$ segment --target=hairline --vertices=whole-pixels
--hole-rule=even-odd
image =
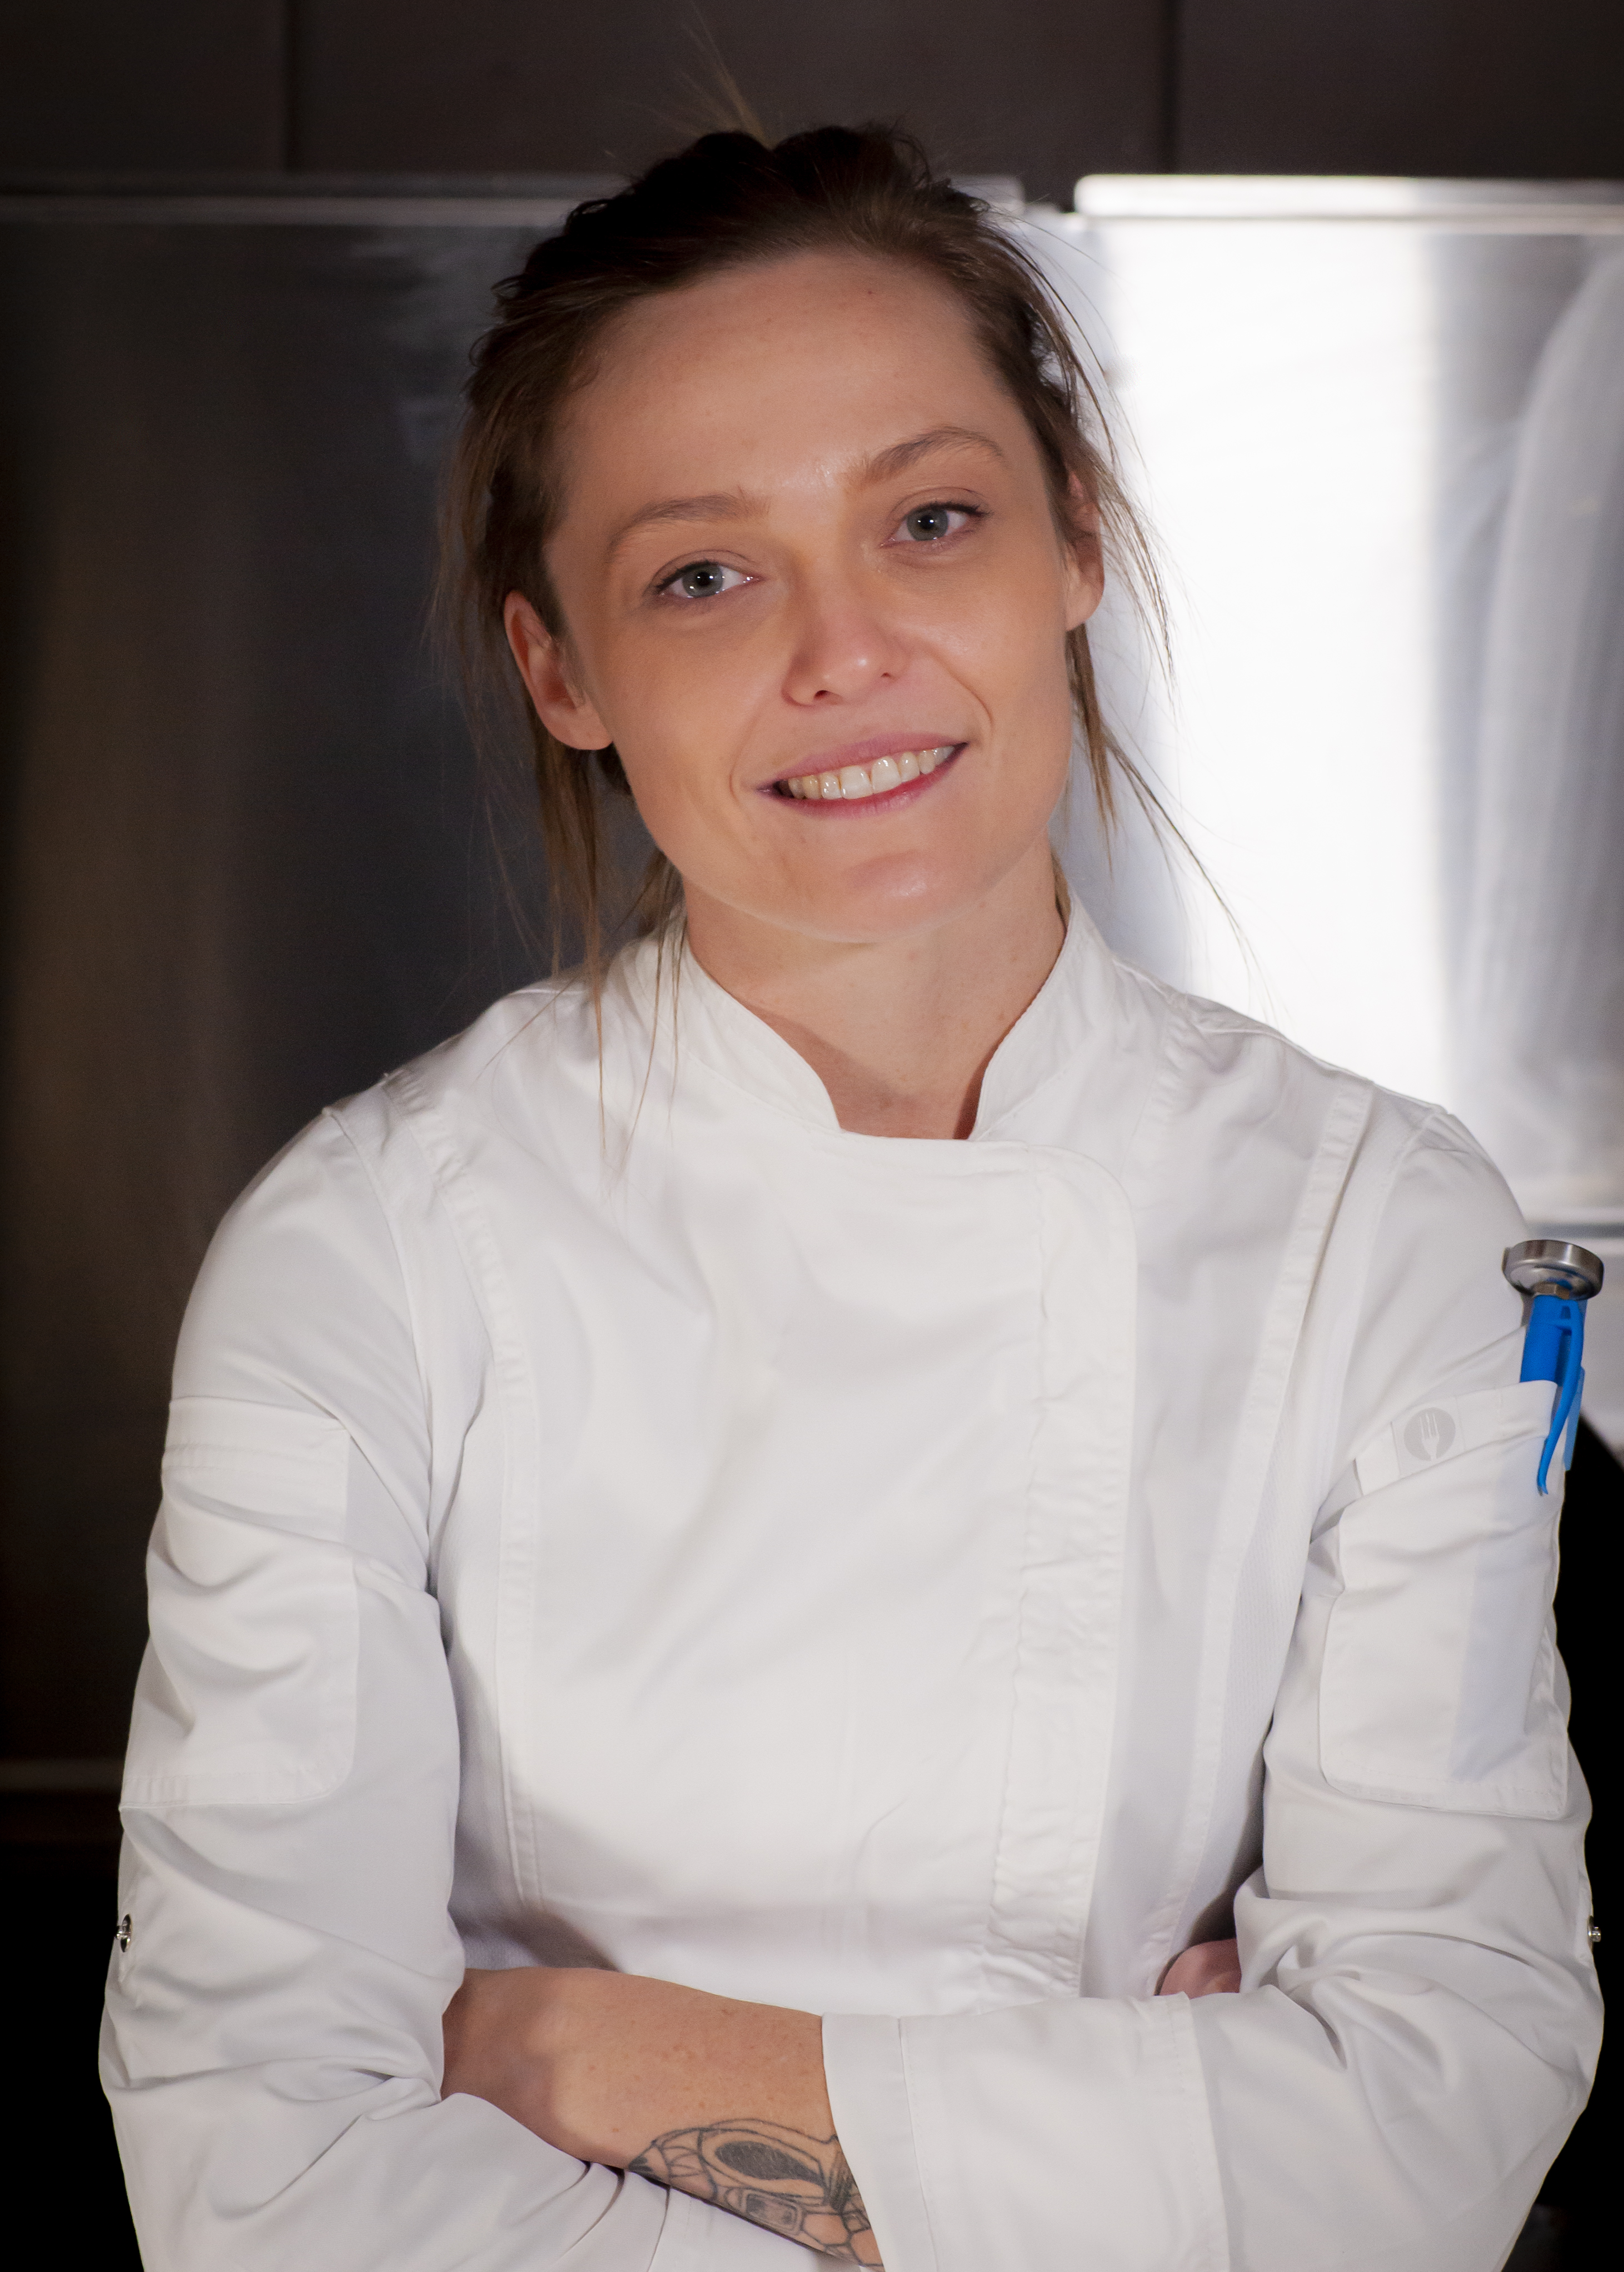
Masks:
[[[855,260],[878,266],[905,268],[932,284],[965,318],[975,348],[996,385],[1014,404],[1043,455],[1047,455],[1045,440],[1000,363],[984,320],[986,313],[965,280],[955,279],[924,250],[864,244],[849,234],[809,228],[803,240],[787,232],[781,244],[719,248],[692,273],[672,280],[658,280],[627,290],[617,303],[604,307],[583,339],[558,401],[550,435],[531,437],[528,453],[533,475],[543,497],[542,545],[544,549],[562,518],[565,484],[562,473],[572,405],[596,379],[614,330],[648,303],[699,289],[712,280],[737,271],[769,267],[811,256]],[[1044,288],[1041,276],[1022,280],[1040,292]],[[547,481],[543,468],[551,460],[554,479]],[[1026,266],[1016,253],[1013,264],[1020,270]]]

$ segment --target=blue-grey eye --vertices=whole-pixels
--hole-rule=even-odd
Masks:
[[[703,599],[717,595],[732,587],[729,579],[739,583],[745,580],[738,572],[712,561],[700,561],[689,564],[677,572],[665,588],[685,599]]]
[[[915,509],[906,515],[902,525],[904,532],[911,539],[921,542],[935,541],[954,533],[954,508],[946,504],[933,503]]]

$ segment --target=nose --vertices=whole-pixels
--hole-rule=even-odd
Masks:
[[[782,688],[787,699],[798,706],[820,706],[855,701],[902,676],[909,660],[907,648],[876,594],[865,590],[860,579],[805,587],[797,597],[794,640]]]

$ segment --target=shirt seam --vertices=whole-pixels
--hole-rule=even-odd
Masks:
[[[535,1826],[520,1801],[520,1759],[530,1718],[527,1711],[504,1708],[515,1684],[514,1663],[528,1669],[522,1651],[513,1651],[510,1638],[515,1593],[531,1608],[535,1594],[534,1524],[527,1530],[512,1520],[516,1458],[515,1431],[526,1429],[531,1468],[540,1461],[540,1418],[525,1331],[497,1236],[456,1137],[439,1106],[409,1066],[391,1078],[398,1092],[387,1101],[430,1176],[438,1204],[443,1207],[487,1335],[489,1377],[494,1384],[501,1431],[501,1466],[492,1675],[496,1701],[492,1720],[508,1866],[520,1900],[542,1901],[542,1862],[535,1843]],[[432,1130],[440,1158],[434,1157],[414,1124]],[[475,1237],[483,1252],[470,1251]]]
[[[1323,1490],[1317,1504],[1321,1509],[1338,1476],[1397,1418],[1427,1401],[1427,1391],[1388,1414],[1353,1442],[1350,1433],[1348,1409],[1349,1375],[1355,1350],[1363,1336],[1372,1270],[1387,1218],[1403,1170],[1418,1153],[1428,1147],[1428,1137],[1448,1133],[1448,1116],[1434,1106],[1414,1125],[1382,1170],[1381,1187],[1373,1200],[1355,1298],[1350,1304],[1354,1318],[1336,1387],[1336,1418],[1329,1438]],[[1470,1140],[1463,1144],[1450,1140],[1434,1147],[1452,1156],[1478,1161],[1486,1158]],[[1336,1456],[1338,1447],[1346,1451],[1340,1465]]]
[[[337,1130],[359,1167],[385,1228],[397,1274],[413,1352],[425,1432],[431,1459],[432,1418],[427,1360],[418,1304],[414,1297],[402,1237],[392,1207],[366,1150],[344,1117],[342,1107],[329,1106],[322,1115]]]

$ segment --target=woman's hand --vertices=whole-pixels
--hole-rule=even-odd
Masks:
[[[470,1970],[445,2014],[445,2096],[460,2092],[486,2098],[557,2148],[580,2159],[629,2169],[723,2208],[847,2263],[880,2263],[864,2208],[835,2134],[823,2074],[820,2021],[816,2014],[741,2002],[661,1982],[587,1969],[523,1968],[498,1971]]]
[[[1178,1956],[1166,1970],[1157,1992],[1164,1995],[1182,1992],[1191,1999],[1214,1993],[1239,1992],[1242,1982],[1237,1940],[1231,1939],[1195,1944]]]

